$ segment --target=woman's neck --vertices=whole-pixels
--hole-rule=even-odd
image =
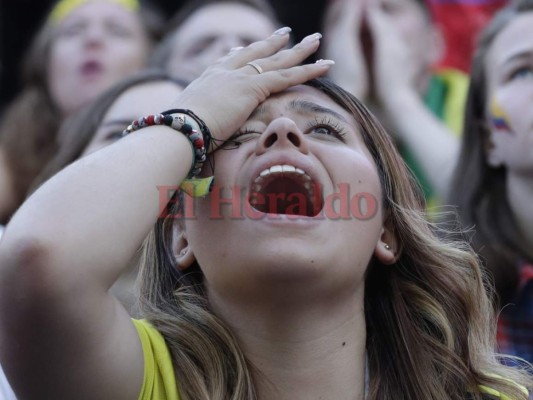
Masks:
[[[289,296],[264,302],[253,306],[229,304],[220,298],[211,298],[212,304],[216,304],[215,312],[229,324],[239,340],[245,354],[254,367],[255,378],[259,399],[317,399],[364,400],[366,330],[362,293],[352,294],[351,299],[342,298],[335,301],[310,301],[307,306],[294,306]]]
[[[520,234],[523,235],[528,244],[533,245],[533,208],[531,205],[531,201],[533,198],[533,177],[524,175],[518,175],[508,175],[507,180],[507,190],[508,200],[516,221],[520,229]]]

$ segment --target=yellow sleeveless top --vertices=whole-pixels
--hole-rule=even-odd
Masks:
[[[141,341],[144,357],[144,375],[142,387],[139,396],[139,400],[179,400],[178,386],[175,378],[174,369],[170,352],[162,336],[156,328],[151,325],[148,321],[132,319]]]
[[[156,328],[151,325],[148,321],[132,319],[133,322],[138,332],[142,345],[144,357],[144,375],[142,388],[139,396],[139,400],[180,400],[177,384],[174,373],[174,369],[170,352],[162,336]],[[479,385],[481,392],[494,396],[496,399],[507,400],[512,400],[512,399],[491,388]],[[528,393],[526,389],[522,388],[525,393]]]

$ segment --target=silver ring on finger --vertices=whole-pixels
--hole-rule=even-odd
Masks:
[[[245,64],[248,65],[252,67],[256,70],[258,74],[262,74],[263,72],[263,71],[262,67],[257,64],[258,63],[253,62],[249,62]]]

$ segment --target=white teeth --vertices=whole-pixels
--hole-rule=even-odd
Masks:
[[[259,183],[263,178],[271,174],[278,173],[295,173],[301,175],[304,180],[309,182],[313,179],[303,170],[292,165],[288,165],[284,164],[285,165],[275,165],[268,168],[260,172],[259,176],[255,179],[254,183]]]
[[[270,173],[278,173],[283,172],[283,166],[279,165],[275,165],[271,167],[270,168]]]
[[[297,169],[293,166],[289,165],[283,165],[282,168],[282,172],[295,172],[296,170]]]
[[[260,194],[264,187],[265,183],[270,180],[269,175],[280,174],[288,176],[292,175],[298,182],[299,180],[307,192],[308,199],[315,199],[315,186],[310,175],[303,170],[292,165],[284,164],[278,164],[262,170],[252,183],[250,197],[250,204],[255,205],[258,200],[258,194]]]

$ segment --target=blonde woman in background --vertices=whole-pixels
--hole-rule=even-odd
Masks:
[[[6,223],[25,197],[31,183],[57,149],[56,136],[59,126],[66,117],[74,113],[116,82],[145,67],[151,47],[159,37],[162,21],[151,5],[134,0],[62,0],[55,4],[35,38],[27,55],[24,67],[24,86],[19,94],[4,111],[0,124],[0,223]]]

